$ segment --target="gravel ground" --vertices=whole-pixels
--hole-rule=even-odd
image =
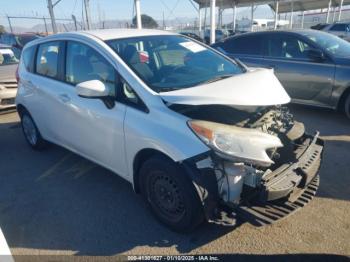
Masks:
[[[43,152],[32,151],[23,138],[16,113],[0,114],[0,225],[6,237],[12,253],[16,255],[55,255],[60,254],[73,255],[162,254],[224,254],[228,253],[244,259],[256,257],[261,254],[285,259],[303,255],[307,259],[314,257],[326,258],[323,254],[343,255],[350,256],[350,121],[340,114],[331,111],[298,106],[290,106],[297,119],[305,123],[309,131],[319,130],[326,142],[324,160],[321,171],[321,186],[315,199],[304,208],[287,218],[272,225],[258,228],[246,223],[234,229],[224,228],[212,225],[204,225],[194,232],[188,235],[173,233],[158,223],[152,216],[138,195],[134,194],[130,185],[116,175],[58,146],[52,146]]]

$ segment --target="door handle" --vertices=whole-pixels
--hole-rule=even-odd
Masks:
[[[71,99],[70,98],[67,94],[61,94],[58,96],[60,101],[64,103],[66,103],[70,102]]]

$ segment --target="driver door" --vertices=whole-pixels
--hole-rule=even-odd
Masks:
[[[85,98],[78,96],[75,85],[82,82],[92,80],[100,80],[109,88],[111,97],[116,98],[116,89],[119,79],[117,72],[111,64],[98,52],[91,47],[79,42],[72,41],[68,41],[66,49],[66,64],[65,83],[62,83],[60,96],[61,102],[62,113],[56,127],[60,130],[62,143],[67,147],[76,152],[106,167],[123,176],[127,175],[126,166],[124,144],[124,132],[123,130],[126,108],[124,104],[118,103],[115,98],[115,104],[113,108],[108,108],[102,99]]]
[[[308,50],[315,49],[303,40],[293,35],[278,33],[280,34],[270,34],[266,42],[267,46],[265,51],[266,53],[263,60],[265,65],[274,69],[276,75],[283,85],[287,92],[295,102],[301,102],[311,104],[327,104],[331,96],[334,81],[335,65],[331,60],[327,58],[321,61],[317,61],[309,56]]]

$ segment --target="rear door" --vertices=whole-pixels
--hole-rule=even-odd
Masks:
[[[262,58],[263,60],[263,50],[264,46],[263,39],[263,35],[259,33],[257,34],[251,34],[234,37],[228,39],[223,42],[218,44],[216,48],[220,51],[220,47],[228,56],[240,59],[244,63],[249,66],[254,67],[260,67],[263,63]]]
[[[269,34],[265,40],[266,45],[264,61],[265,66],[274,68],[275,73],[288,93],[295,102],[299,101],[303,103],[322,105],[328,103],[331,95],[334,81],[335,65],[329,57],[322,61],[316,61],[310,58],[309,51],[317,48],[309,42],[295,34],[291,34],[278,32]]]
[[[60,118],[60,104],[57,95],[59,92],[60,82],[62,71],[59,66],[59,63],[62,57],[63,46],[63,42],[59,41],[50,41],[39,45],[37,47],[33,73],[26,67],[26,72],[21,79],[21,81],[25,89],[27,94],[25,97],[27,101],[26,105],[34,120],[38,126],[40,131],[44,138],[54,142],[58,142],[57,131],[55,127]]]

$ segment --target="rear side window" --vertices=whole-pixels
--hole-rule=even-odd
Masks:
[[[23,51],[22,56],[23,62],[27,71],[30,72],[34,72],[34,58],[36,47],[37,46],[33,46],[28,48],[27,48]]]
[[[56,42],[52,42],[41,44],[38,49],[36,63],[36,72],[41,75],[53,78],[58,78],[58,57],[60,46],[60,44],[57,40]]]
[[[226,52],[234,54],[238,54],[253,55],[262,56],[263,54],[263,44],[262,35],[258,35],[254,36],[245,36],[241,37],[233,38],[226,40],[222,47]]]

